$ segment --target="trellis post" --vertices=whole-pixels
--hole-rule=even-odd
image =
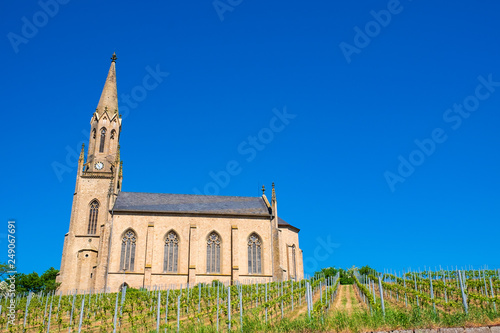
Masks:
[[[495,296],[492,283],[492,279],[490,275],[489,279],[491,292],[491,297],[494,299],[495,299]],[[496,302],[494,301],[493,302],[495,312],[497,312]]]
[[[81,329],[83,317],[85,302],[85,293],[84,296],[82,299],[81,309],[80,311],[79,324],[78,333],[82,332],[81,331]]]
[[[379,284],[379,288],[381,303],[383,314],[385,318],[385,307],[383,293],[382,280],[380,276],[378,280]]]
[[[74,292],[71,311],[70,317],[69,328],[68,333],[72,332],[71,331],[71,328],[73,315],[74,307],[76,296],[76,289]]]
[[[464,291],[464,287],[462,279],[462,275],[460,271],[461,270],[457,271],[459,281],[461,292],[464,309],[465,313],[468,314],[468,309],[466,296]]]
[[[436,308],[434,298],[433,286],[432,279],[432,275],[430,271],[429,270],[429,274],[430,288],[431,298],[433,305],[434,312],[436,312]]]
[[[240,322],[241,330],[243,333],[243,325],[242,318],[243,314],[242,301],[242,288],[240,288],[239,295],[239,300],[240,316]]]
[[[227,300],[228,318],[228,326],[229,332],[231,329],[231,295],[230,286],[228,286],[227,289],[227,296],[228,296]]]
[[[179,332],[180,326],[180,300],[181,296],[179,295],[177,299],[177,332]]]
[[[160,315],[161,301],[160,303],[161,297],[161,292],[162,291],[158,290],[157,303],[157,333],[159,333],[160,319]]]

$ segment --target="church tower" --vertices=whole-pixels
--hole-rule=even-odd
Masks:
[[[110,229],[110,213],[121,187],[122,175],[119,140],[121,129],[121,120],[118,110],[116,75],[116,55],[113,54],[111,65],[96,109],[90,121],[90,134],[86,158],[84,145],[82,148],[79,161],[69,229],[65,237],[61,267],[57,281],[61,282],[60,291],[65,292],[75,290],[79,292],[91,289],[101,289],[105,287],[105,281]]]

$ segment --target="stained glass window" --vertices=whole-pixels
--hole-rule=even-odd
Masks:
[[[89,217],[88,230],[88,234],[95,234],[96,232],[97,223],[98,215],[99,204],[97,200],[93,200],[90,204]]]
[[[177,235],[174,231],[170,231],[167,235],[165,240],[164,257],[164,272],[177,272],[178,260],[178,247],[179,239]]]
[[[220,257],[221,241],[220,237],[216,232],[212,232],[208,237],[207,242],[207,273],[220,273]]]
[[[262,272],[261,254],[262,250],[262,242],[259,236],[255,232],[249,236],[248,241],[248,270],[249,274],[261,274]]]
[[[120,266],[120,270],[127,271],[132,271],[134,270],[136,242],[137,238],[136,234],[132,230],[128,230],[125,234],[122,239],[121,254]]]

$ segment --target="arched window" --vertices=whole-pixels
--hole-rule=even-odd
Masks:
[[[207,273],[220,273],[220,260],[221,238],[216,232],[212,232],[207,239]]]
[[[179,240],[178,236],[174,231],[170,231],[167,235],[165,240],[164,251],[164,272],[177,272],[178,260],[178,246]]]
[[[98,215],[99,204],[97,200],[93,200],[90,204],[89,214],[88,233],[89,234],[95,234],[97,225]]]
[[[128,230],[125,234],[122,239],[121,253],[120,266],[120,270],[125,271],[133,271],[134,269],[135,256],[135,252],[137,236],[132,230]]]
[[[116,132],[113,128],[112,132],[111,130],[110,139],[114,139],[115,137]]]
[[[96,139],[96,131],[95,127],[92,131],[92,138],[95,139]]]
[[[248,274],[261,274],[262,272],[261,254],[262,248],[262,242],[259,236],[255,232],[249,236],[248,241]]]
[[[294,244],[292,247],[292,265],[293,278],[295,279],[297,278],[296,273],[297,275],[296,262],[296,248]]]
[[[101,134],[100,143],[99,151],[101,154],[104,150],[105,141],[106,133],[107,129],[103,127],[101,130]]]

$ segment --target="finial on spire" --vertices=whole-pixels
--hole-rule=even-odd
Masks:
[[[83,142],[81,149],[81,151],[79,159],[80,162],[84,160],[84,149],[85,145]]]
[[[112,62],[116,62],[117,59],[116,54],[115,52],[114,52],[111,58]]]
[[[265,187],[266,186],[262,185],[262,190],[264,196],[265,193]]]
[[[276,200],[275,185],[273,181],[272,186],[272,200],[276,201],[274,200]]]

